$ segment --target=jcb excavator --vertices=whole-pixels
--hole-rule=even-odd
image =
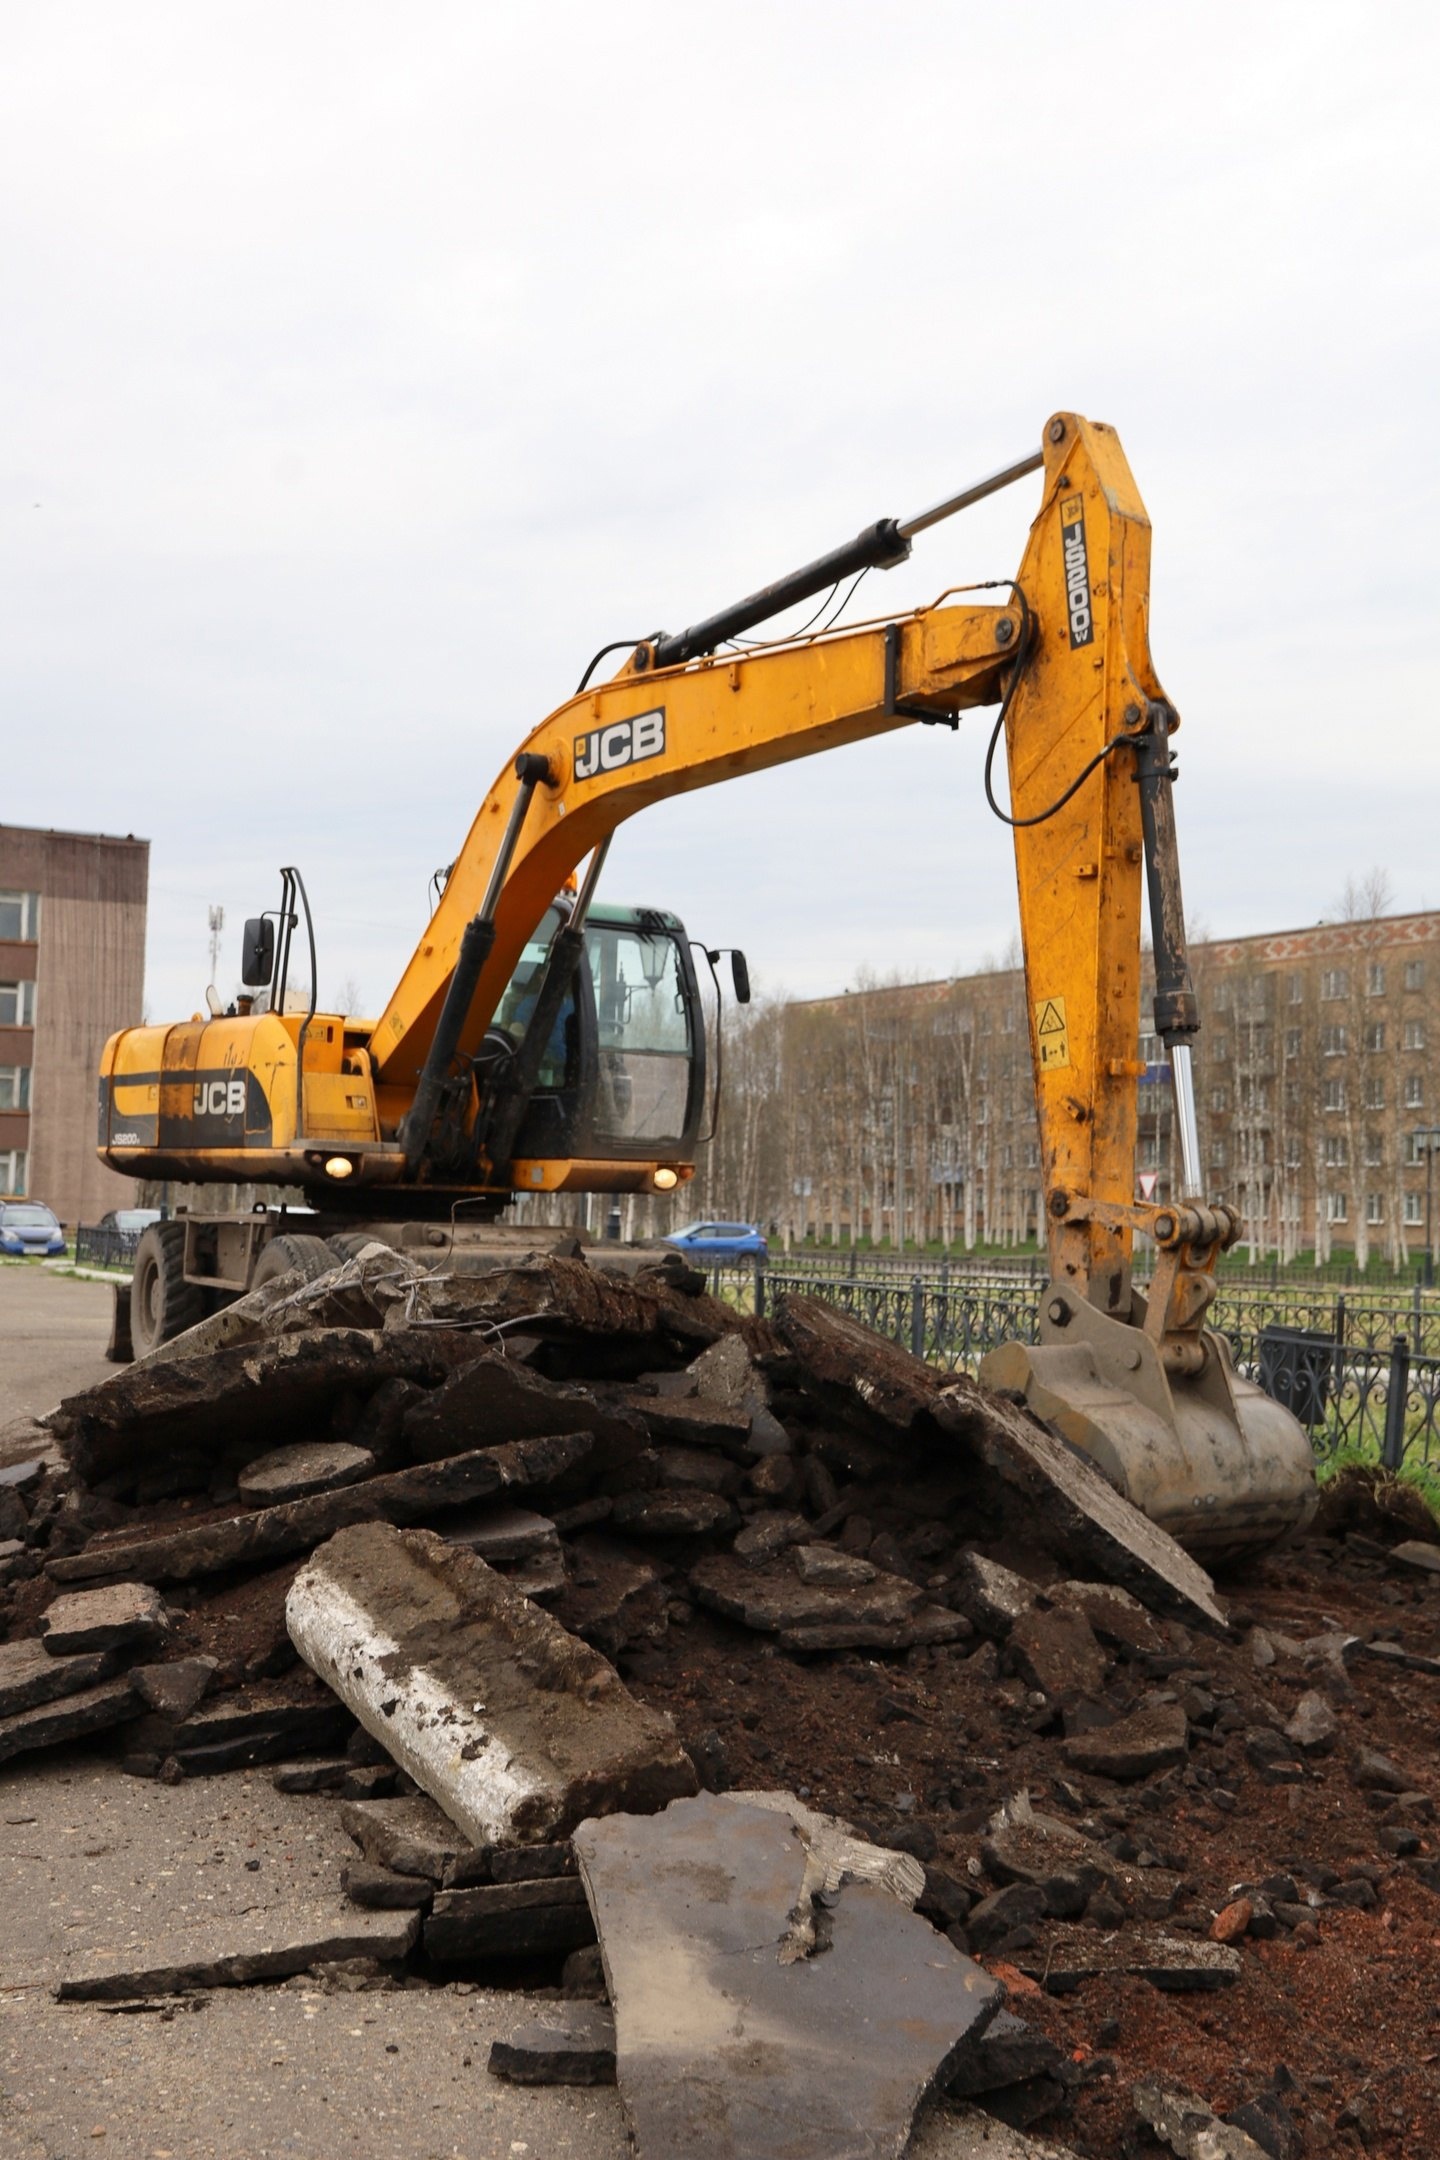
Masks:
[[[360,1235],[452,1246],[465,1217],[500,1211],[516,1192],[670,1191],[691,1177],[706,1091],[699,989],[684,929],[672,915],[597,906],[596,881],[621,820],[671,796],[912,724],[954,726],[968,707],[998,706],[984,776],[991,808],[1013,825],[1051,1268],[1035,1347],[1012,1342],[989,1354],[981,1378],[1020,1393],[1183,1544],[1208,1555],[1271,1542],[1304,1522],[1315,1503],[1311,1447],[1295,1419],[1235,1371],[1223,1338],[1205,1326],[1217,1261],[1241,1228],[1234,1210],[1203,1198],[1191,1058],[1199,1017],[1186,950],[1172,795],[1174,713],[1148,653],[1150,524],[1114,429],[1063,411],[1047,421],[1040,449],[907,521],[882,520],[813,563],[684,632],[628,642],[618,673],[581,689],[533,731],[486,796],[402,979],[376,1022],[288,1006],[290,951],[303,912],[315,985],[314,933],[298,871],[285,871],[280,910],[247,923],[242,980],[261,995],[178,1025],[122,1030],[105,1046],[100,1087],[100,1155],[117,1170],[148,1178],[262,1181],[301,1188],[313,1216],[190,1214],[146,1231],[133,1279],[132,1328],[141,1353],[279,1268],[327,1266]],[[1044,470],[1042,500],[1016,577],[949,591],[913,613],[737,646],[747,630],[865,570],[898,565],[919,533],[1025,475]],[[1158,1207],[1134,1199],[1143,865],[1157,978],[1153,1018],[1171,1063],[1184,1197]],[[1135,1231],[1153,1238],[1158,1264],[1146,1295],[1131,1282]],[[997,803],[990,775],[1001,734],[1008,754],[1009,813]]]

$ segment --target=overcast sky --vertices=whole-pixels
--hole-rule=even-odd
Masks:
[[[1184,724],[1178,809],[1188,910],[1217,935],[1319,920],[1349,877],[1387,866],[1397,907],[1439,906],[1440,713],[1433,680],[1437,535],[1437,12],[1433,5],[811,4],[412,5],[0,4],[0,495],[4,820],[150,838],[149,1017],[182,1017],[202,1001],[210,904],[227,910],[221,985],[233,988],[242,916],[276,902],[280,862],[302,866],[317,914],[322,998],[349,982],[378,1010],[424,925],[429,872],[451,859],[494,774],[608,639],[680,627],[888,515],[904,516],[1034,445],[1050,411],[1069,406],[1117,426],[1154,522],[1152,651]],[[744,944],[763,989],[818,994],[872,973],[947,974],[1004,951],[1017,922],[1010,845],[979,793],[986,719],[918,729],[656,807],[620,831],[606,873],[608,897],[674,907],[706,941]],[[866,612],[917,604],[950,583],[1014,570],[1039,496],[1036,479],[922,538],[908,567],[869,581]]]

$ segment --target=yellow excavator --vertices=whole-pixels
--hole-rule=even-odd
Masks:
[[[312,1214],[188,1214],[144,1233],[131,1292],[134,1345],[141,1354],[284,1266],[315,1272],[366,1238],[454,1247],[461,1222],[500,1211],[516,1193],[672,1191],[692,1176],[707,1089],[700,989],[683,926],[668,913],[601,906],[595,892],[611,836],[623,820],[664,799],[907,725],[955,726],[968,707],[998,707],[984,772],[989,806],[1013,827],[1051,1269],[1034,1346],[1011,1342],[988,1355],[981,1379],[1016,1392],[1103,1468],[1117,1488],[1193,1550],[1210,1555],[1271,1543],[1303,1524],[1315,1505],[1312,1449],[1297,1421],[1234,1370],[1226,1343],[1205,1324],[1219,1259],[1241,1229],[1235,1211],[1203,1197],[1191,1062],[1199,1018],[1186,949],[1172,794],[1176,719],[1148,650],[1150,525],[1115,430],[1065,411],[1046,422],[1040,448],[906,521],[883,519],[814,562],[685,631],[605,648],[570,699],[534,729],[486,795],[401,981],[375,1022],[316,1010],[314,932],[299,871],[284,870],[280,909],[247,922],[241,975],[251,995],[185,1023],[124,1029],[105,1046],[100,1083],[100,1156],[132,1176],[298,1186]],[[907,558],[917,534],[1036,471],[1042,499],[1015,577],[948,591],[919,611],[736,644],[787,607]],[[1154,1023],[1171,1063],[1183,1197],[1161,1206],[1134,1199],[1143,883],[1147,884],[1155,971]],[[292,947],[303,920],[309,944],[308,1002],[289,988]],[[1158,1250],[1148,1292],[1132,1283],[1132,1241],[1141,1230]],[[991,771],[1004,736],[1010,810],[996,800]],[[592,683],[595,668],[614,650],[627,654],[614,676]]]

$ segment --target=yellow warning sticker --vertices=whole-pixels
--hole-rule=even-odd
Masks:
[[[1062,996],[1040,1000],[1035,1007],[1039,1067],[1041,1071],[1065,1068],[1070,1064],[1065,1000]]]

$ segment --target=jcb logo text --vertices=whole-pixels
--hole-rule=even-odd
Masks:
[[[658,708],[577,737],[574,742],[574,774],[577,779],[584,780],[663,754],[665,747],[665,711]]]
[[[193,1091],[193,1113],[195,1117],[242,1116],[245,1108],[245,1081],[238,1078],[229,1081],[217,1080],[196,1085]]]

